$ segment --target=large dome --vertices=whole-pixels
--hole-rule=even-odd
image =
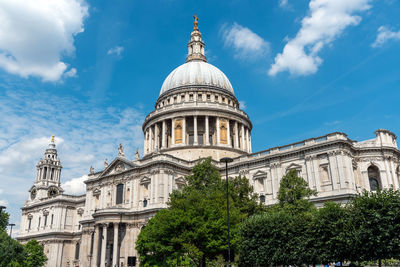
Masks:
[[[234,94],[232,86],[230,82],[224,73],[216,67],[203,61],[199,60],[194,60],[186,63],[178,67],[169,74],[165,80],[163,84],[161,89],[160,94],[161,95],[168,91],[178,88],[188,86],[210,86]]]

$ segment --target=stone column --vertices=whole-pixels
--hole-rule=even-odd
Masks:
[[[182,142],[185,146],[186,144],[186,117],[183,117],[182,130]]]
[[[245,140],[246,144],[246,151],[249,152],[249,131],[247,127],[246,126],[245,135],[246,135],[245,138],[246,142]]]
[[[242,143],[241,150],[245,151],[246,146],[245,145],[245,135],[244,126],[245,125],[241,124],[241,135]]]
[[[155,135],[154,140],[155,144],[154,146],[154,150],[158,150],[159,148],[159,134],[160,132],[158,123],[155,123],[154,127],[155,129],[154,128]]]
[[[107,239],[107,224],[103,224],[103,236],[101,250],[101,261],[100,266],[103,267],[105,266],[106,253]]]
[[[238,128],[238,124],[236,120],[235,122],[235,127],[234,125],[235,129],[235,137],[234,148],[238,149],[239,147],[239,143]]]
[[[216,123],[217,137],[217,145],[220,145],[220,132],[219,123],[219,119],[220,118],[216,117]]]
[[[230,126],[230,122],[228,118],[227,120],[227,143],[228,147],[231,147],[231,136],[230,132],[231,132]]]
[[[205,135],[206,133],[205,141],[205,145],[210,145],[209,136],[209,117],[207,116],[205,116]]]
[[[99,234],[100,229],[98,223],[96,226],[95,224],[94,237],[93,251],[92,258],[92,265],[93,267],[97,267],[98,265],[98,251],[99,243],[98,245],[99,240],[100,232]]]
[[[162,122],[162,148],[166,148],[166,122],[164,119]]]
[[[114,232],[113,249],[113,254],[112,265],[113,267],[116,266],[117,262],[119,265],[119,262],[117,258],[118,256],[118,237],[119,225],[118,223],[114,223]]]
[[[144,153],[147,154],[148,146],[147,139],[148,141],[148,129],[146,129],[144,135]]]
[[[172,139],[171,141],[171,145],[175,145],[175,119],[172,119],[171,122],[171,139]]]
[[[197,145],[198,143],[198,139],[197,124],[197,116],[193,116],[194,128],[194,145]]]

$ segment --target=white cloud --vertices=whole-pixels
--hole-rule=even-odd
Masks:
[[[2,199],[1,201],[0,199],[0,206],[7,206],[8,204],[7,200]]]
[[[244,101],[239,101],[239,103],[240,109],[245,110],[247,106],[246,107],[246,102]]]
[[[88,8],[83,0],[2,0],[0,3],[0,67],[10,73],[24,77],[33,76],[41,77],[45,81],[58,81],[67,68],[67,64],[62,61],[62,57],[73,53],[75,49],[74,44],[74,36],[79,33],[83,32],[83,20],[88,14]]]
[[[20,208],[28,197],[28,190],[33,185],[36,175],[36,164],[41,158],[50,141],[51,135],[55,133],[55,142],[62,165],[61,182],[66,192],[71,194],[80,193],[79,188],[87,174],[91,165],[98,171],[102,170],[104,159],[108,158],[110,163],[117,155],[119,142],[123,144],[127,158],[133,159],[137,147],[142,150],[143,142],[143,136],[141,126],[145,117],[140,110],[129,108],[122,109],[117,107],[109,106],[102,107],[72,98],[60,97],[53,94],[8,89],[0,93],[0,141],[0,188],[3,192],[0,196],[0,200],[8,200],[7,211],[11,213],[14,222],[18,222],[21,215]],[[0,87],[3,88],[1,81]]]
[[[289,3],[288,0],[279,0],[279,6],[282,8],[288,8],[289,7]]]
[[[114,55],[121,56],[121,54],[124,50],[124,47],[120,46],[115,46],[117,47],[114,47],[108,50],[107,53],[109,55],[116,54]]]
[[[386,27],[384,26],[382,26],[378,28],[378,34],[376,40],[373,42],[371,46],[374,47],[379,47],[381,46],[385,43],[390,40],[400,40],[400,30],[396,32],[390,30]]]
[[[224,41],[226,46],[233,47],[235,53],[235,57],[246,60],[255,58],[263,56],[269,52],[269,43],[248,28],[235,23],[230,26],[224,25],[221,29]]]
[[[66,194],[78,195],[83,194],[86,192],[86,184],[83,182],[89,177],[86,175],[84,175],[78,178],[74,178],[62,184],[62,188],[64,189]]]
[[[77,77],[77,72],[76,68],[71,68],[70,70],[64,73],[64,76],[67,77]]]
[[[282,53],[277,54],[275,61],[272,65],[269,71],[269,75],[273,76],[282,71],[288,71],[294,75],[307,75],[315,73],[323,60],[318,56],[318,52],[325,46],[332,43],[344,30],[347,27],[351,25],[358,25],[362,18],[354,13],[368,10],[370,7],[369,2],[372,0],[337,0],[333,1],[329,0],[311,0],[309,6],[309,15],[302,19],[302,26],[294,39],[290,39],[285,46]]]

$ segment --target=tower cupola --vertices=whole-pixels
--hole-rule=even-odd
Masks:
[[[40,159],[40,160],[36,166],[37,170],[37,173],[34,185],[30,190],[31,196],[31,200],[37,198],[42,199],[40,198],[52,197],[58,194],[63,191],[60,186],[60,178],[62,166],[59,158],[58,158],[54,135],[52,135],[51,140],[46,150],[45,149],[44,157]]]
[[[205,45],[203,41],[202,40],[202,36],[198,28],[198,18],[195,14],[194,17],[194,28],[191,34],[189,43],[188,44],[188,55],[186,61],[187,62],[189,62],[195,60],[200,60],[206,62],[207,62],[205,55],[204,47]]]

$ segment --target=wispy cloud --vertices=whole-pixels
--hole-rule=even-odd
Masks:
[[[279,0],[279,6],[284,9],[289,9],[291,7],[288,0]]]
[[[124,47],[120,46],[115,46],[117,47],[114,47],[108,50],[107,53],[108,55],[112,55],[114,54],[118,56],[122,56],[121,55],[124,50]]]
[[[397,31],[392,31],[386,27],[384,26],[382,26],[378,28],[378,34],[375,41],[370,45],[373,47],[380,47],[387,42],[391,40],[400,40],[400,30],[396,32]]]
[[[62,56],[69,55],[73,53],[75,49],[74,44],[74,38],[76,34],[83,32],[83,21],[88,15],[88,7],[84,1],[78,0],[1,0],[0,5],[0,67],[6,71],[23,77],[36,76],[41,78],[45,81],[57,81],[62,77],[63,73],[67,71],[67,64],[61,60]]]
[[[248,28],[240,25],[236,23],[232,25],[228,25],[226,24],[222,26],[221,31],[224,40],[225,46],[233,48],[235,57],[244,60],[252,60],[261,57],[265,55],[269,52],[269,43]]]
[[[290,39],[285,46],[282,53],[277,54],[275,61],[272,65],[268,73],[273,76],[280,72],[287,71],[294,75],[307,75],[315,73],[323,60],[318,55],[322,48],[327,45],[332,43],[348,26],[357,25],[361,22],[361,17],[354,14],[370,9],[370,0],[352,0],[354,1],[342,0],[329,1],[323,0],[311,0],[309,6],[309,15],[303,18],[301,28],[294,39]]]
[[[245,101],[239,101],[240,109],[245,110],[247,106]]]
[[[143,139],[141,126],[144,116],[140,110],[129,108],[123,109],[111,106],[101,108],[73,98],[58,97],[51,94],[10,90],[0,93],[0,113],[3,117],[0,121],[0,188],[3,192],[0,196],[0,200],[7,200],[10,207],[6,210],[11,211],[14,222],[18,221],[20,216],[20,208],[28,196],[28,190],[33,184],[36,173],[36,164],[42,156],[50,140],[51,133],[56,135],[55,141],[63,167],[61,181],[66,188],[67,193],[81,193],[77,187],[85,179],[84,175],[88,174],[91,164],[97,170],[102,170],[104,158],[113,159],[117,154],[117,149],[119,142],[124,145],[127,157],[133,159],[136,148],[142,149]]]

